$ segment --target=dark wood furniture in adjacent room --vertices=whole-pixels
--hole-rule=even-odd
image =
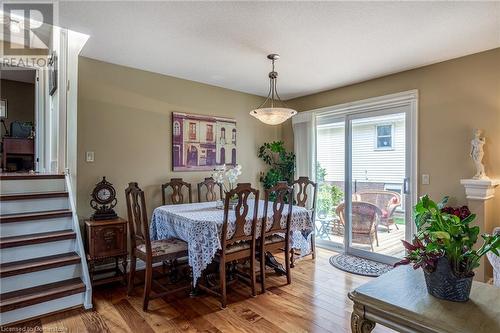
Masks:
[[[106,220],[86,220],[85,223],[87,244],[87,260],[89,264],[89,271],[93,286],[99,285],[112,282],[119,281],[127,282],[127,276],[126,272],[127,264],[127,221],[118,217],[118,218]],[[114,259],[115,263],[114,267],[105,269],[96,270],[96,264],[107,262],[110,259]],[[123,270],[120,269],[119,262],[120,258]],[[98,278],[97,275],[102,275],[102,278]]]
[[[34,151],[34,139],[22,138],[18,138],[5,136],[2,138],[3,142],[2,166],[5,171],[7,171],[7,157],[31,157],[31,166],[30,170],[34,169],[35,152]]]

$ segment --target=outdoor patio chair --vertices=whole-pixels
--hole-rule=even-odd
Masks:
[[[401,206],[401,197],[399,193],[390,191],[361,191],[354,194],[355,200],[358,201],[371,203],[379,208],[381,212],[379,215],[379,224],[384,225],[387,229],[388,232],[390,232],[390,225],[395,225],[399,231],[398,225],[394,222],[394,213],[397,207]]]
[[[356,243],[369,244],[371,248],[374,252],[373,243],[374,238],[378,247],[379,245],[376,226],[377,216],[381,214],[380,209],[376,206],[367,202],[355,201],[357,202],[352,202],[352,241]],[[336,211],[342,225],[345,226],[345,207],[343,202],[337,207]]]

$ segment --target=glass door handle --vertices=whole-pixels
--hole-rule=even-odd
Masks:
[[[410,194],[410,181],[409,177],[405,177],[407,178],[404,178],[403,187],[403,193],[406,194]]]

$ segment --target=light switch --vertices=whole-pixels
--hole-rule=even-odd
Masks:
[[[94,152],[88,151],[90,152],[86,152],[86,162],[94,162]]]
[[[422,185],[429,185],[430,183],[430,178],[429,174],[422,174],[422,179],[421,181]]]

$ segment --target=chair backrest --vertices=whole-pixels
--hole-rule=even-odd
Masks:
[[[290,229],[290,223],[292,214],[293,192],[293,187],[289,186],[286,181],[280,181],[272,188],[265,190],[265,200],[261,231],[261,238],[263,242],[265,238],[278,232],[286,234],[284,235],[289,235]],[[269,203],[272,203],[272,223],[267,226],[268,212],[268,207]],[[286,224],[284,228],[281,224],[283,217],[283,211],[286,206],[288,206],[286,214]],[[275,198],[273,202],[270,202],[271,197]]]
[[[401,201],[401,197],[399,193],[391,191],[361,191],[356,193],[356,197],[358,201],[368,202],[373,204],[381,209],[388,210],[389,207],[393,205],[399,205]]]
[[[191,184],[184,182],[182,178],[171,178],[170,182],[161,185],[162,195],[162,201],[163,205],[167,205],[167,197],[166,192],[168,188],[172,188],[172,193],[168,197],[168,198],[172,204],[181,204],[185,203],[183,189],[187,187],[188,195],[188,202],[192,204],[192,195]]]
[[[151,254],[151,246],[148,221],[146,207],[144,192],[139,188],[137,182],[130,182],[128,187],[126,188],[125,193],[128,217],[129,232],[132,251],[135,251],[135,249],[138,245],[145,244],[147,255]]]
[[[213,177],[209,177],[204,179],[204,181],[197,184],[198,194],[198,202],[202,202],[202,194],[201,192],[203,187],[206,187],[206,191],[205,198],[206,201],[214,201],[218,200],[217,198],[217,194],[219,194],[219,199],[222,200],[223,194],[222,184],[219,183],[214,180]],[[218,187],[218,191],[217,192],[216,187]]]
[[[359,234],[369,234],[374,231],[375,231],[377,216],[380,216],[382,212],[378,207],[371,203],[358,201],[352,201],[352,232]],[[342,203],[337,207],[336,212],[340,219],[341,223],[345,225],[345,205],[346,204]]]
[[[255,244],[256,234],[256,226],[258,213],[259,191],[251,187],[251,183],[239,183],[236,188],[226,193],[224,208],[224,216],[221,236],[222,252],[225,253],[226,247],[240,241],[247,241],[252,240],[252,243]],[[236,218],[234,228],[234,234],[228,238],[228,227],[230,210],[231,198],[237,201],[234,211]],[[250,213],[249,198],[252,193],[254,195],[253,214],[251,217],[251,231],[250,235],[245,235],[245,225],[247,222],[247,218]]]
[[[317,183],[312,181],[307,177],[302,176],[295,180],[292,185],[296,194],[296,205],[300,207],[304,207],[312,210],[312,214],[311,219],[314,221],[316,207],[317,187]],[[312,203],[309,199],[311,192],[310,192],[312,188]]]

